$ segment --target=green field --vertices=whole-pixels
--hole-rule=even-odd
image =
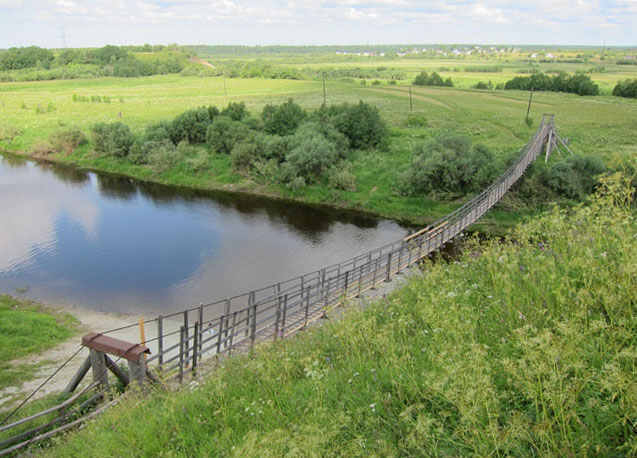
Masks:
[[[635,158],[637,150],[637,101],[610,96],[582,97],[572,94],[538,93],[534,95],[531,117],[535,123],[531,128],[524,123],[529,94],[517,91],[483,91],[464,88],[412,88],[413,113],[424,115],[427,127],[406,127],[409,114],[408,82],[420,69],[501,65],[503,71],[494,75],[494,82],[509,78],[523,64],[484,60],[402,59],[357,61],[301,63],[297,66],[384,66],[404,69],[410,78],[393,86],[386,83],[375,85],[329,79],[326,84],[327,104],[362,100],[376,106],[390,127],[390,136],[387,151],[356,151],[347,159],[356,177],[357,192],[330,189],[323,183],[312,184],[294,192],[281,185],[257,183],[231,170],[229,157],[224,155],[211,157],[207,171],[195,174],[180,165],[161,172],[112,158],[98,157],[91,153],[91,146],[81,148],[70,156],[59,154],[47,158],[90,168],[111,171],[169,184],[202,188],[215,188],[258,193],[359,209],[417,224],[428,222],[456,207],[461,201],[440,201],[424,197],[399,196],[398,187],[402,174],[409,168],[413,144],[450,130],[470,135],[474,142],[485,144],[501,159],[510,159],[529,138],[544,113],[555,113],[561,136],[571,140],[571,149],[577,153],[598,155],[611,165],[623,158]],[[139,135],[149,123],[170,119],[187,109],[204,105],[223,107],[229,102],[243,101],[255,116],[266,103],[279,103],[291,98],[308,110],[318,109],[323,102],[322,81],[303,81],[279,79],[203,77],[166,75],[138,78],[107,78],[19,83],[0,83],[0,150],[29,153],[57,129],[78,127],[88,134],[95,123],[122,120]],[[519,204],[514,197],[508,199],[489,215],[483,226],[504,226],[538,209]],[[591,77],[607,89],[637,67],[615,65],[608,68],[606,73]],[[449,71],[449,76],[466,86],[488,79],[489,74]],[[108,96],[111,103],[73,102],[74,97]],[[559,64],[572,72],[585,64]]]

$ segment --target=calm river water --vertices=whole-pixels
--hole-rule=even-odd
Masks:
[[[219,193],[190,192],[169,187],[142,183],[126,178],[80,171],[0,156],[0,293],[16,294],[54,304],[70,304],[89,309],[116,313],[133,312],[151,316],[228,297],[318,269],[402,237],[408,231],[393,221],[373,219],[354,213],[260,198]]]

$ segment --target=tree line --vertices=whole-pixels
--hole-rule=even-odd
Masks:
[[[176,53],[165,58],[142,60],[129,53],[127,48],[107,45],[96,49],[65,49],[55,53],[51,50],[34,46],[18,48],[12,48],[0,53],[0,71],[27,70],[31,69],[44,70],[91,66],[99,71],[97,76],[117,76],[124,77],[147,76],[156,74],[175,73],[182,71],[185,67],[184,59],[179,57]],[[149,45],[149,49],[155,49]]]

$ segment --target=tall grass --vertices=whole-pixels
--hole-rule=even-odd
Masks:
[[[48,451],[51,456],[488,456],[628,456],[637,454],[636,310],[637,306],[637,224],[627,183],[617,176],[606,181],[602,190],[589,206],[580,206],[568,212],[558,208],[516,230],[503,243],[470,241],[463,257],[452,263],[425,263],[425,274],[414,278],[394,294],[362,310],[347,308],[344,318],[293,338],[260,347],[255,355],[232,358],[206,378],[195,381],[178,393],[155,392],[147,399],[131,396],[80,432],[75,433]]]

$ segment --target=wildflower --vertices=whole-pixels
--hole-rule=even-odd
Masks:
[[[368,406],[371,408],[372,412],[376,412],[375,411],[376,404],[374,403],[373,403]]]
[[[520,312],[518,312],[518,318],[521,320],[526,320],[526,318],[524,314]]]
[[[524,266],[520,265],[522,266],[519,266],[520,272],[523,273],[524,273]]]

